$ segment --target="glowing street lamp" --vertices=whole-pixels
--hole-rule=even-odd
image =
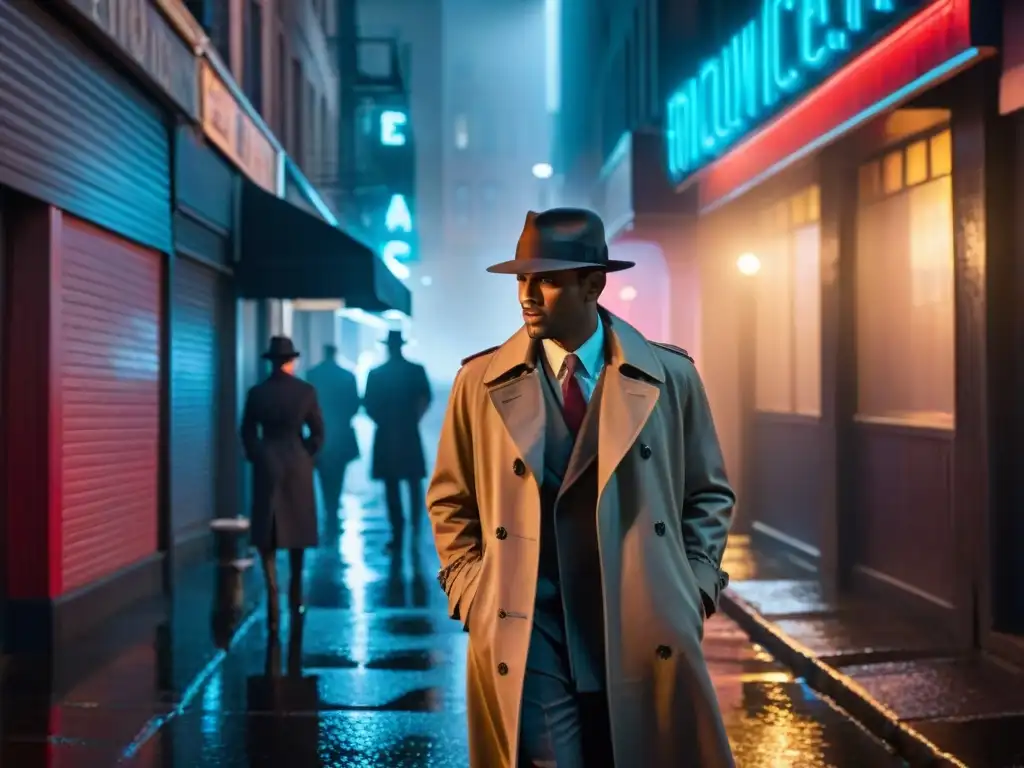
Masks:
[[[738,259],[736,263],[737,268],[740,273],[745,276],[750,277],[757,275],[760,271],[761,265],[760,259],[753,253],[748,252],[741,255]]]
[[[550,179],[553,174],[553,167],[548,163],[538,163],[533,166],[532,171],[533,175],[538,179]]]

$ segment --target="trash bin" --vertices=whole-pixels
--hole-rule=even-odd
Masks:
[[[227,649],[243,617],[245,605],[244,574],[253,564],[252,558],[248,557],[248,536],[250,525],[249,519],[239,517],[235,518],[223,518],[212,521],[210,525],[214,538],[214,544],[217,563],[215,570],[214,603],[211,620],[211,627],[216,648]]]

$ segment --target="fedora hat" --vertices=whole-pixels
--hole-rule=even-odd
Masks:
[[[292,341],[289,337],[281,336],[275,336],[270,339],[267,351],[261,356],[268,360],[291,360],[299,357],[300,353],[296,350]]]
[[[405,345],[406,343],[401,330],[396,330],[390,330],[386,338],[380,341],[381,344],[385,344],[389,347],[400,347]]]
[[[634,262],[609,259],[604,226],[600,217],[592,211],[575,208],[555,208],[540,213],[528,211],[523,231],[518,242],[514,259],[490,266],[486,271],[498,274],[531,274],[576,269],[596,268],[611,272],[627,269],[634,266]]]

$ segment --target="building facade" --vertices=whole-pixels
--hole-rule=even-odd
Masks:
[[[7,117],[0,130],[0,218],[4,313],[2,422],[4,487],[0,560],[4,650],[36,649],[99,624],[125,604],[173,586],[176,566],[208,552],[210,519],[241,511],[241,463],[235,432],[241,393],[259,374],[255,361],[286,301],[299,298],[339,298],[372,311],[409,308],[408,292],[369,249],[336,227],[282,200],[289,161],[283,147],[239,86],[203,28],[184,5],[142,3],[129,7],[72,0],[44,5],[15,0],[0,4],[0,24],[9,43],[1,49],[0,108]],[[300,169],[290,168],[314,209],[329,210]],[[299,257],[281,231],[308,244]]]
[[[1012,92],[1015,72],[999,55],[1019,44],[1002,38],[1004,4],[982,0],[923,0],[919,2],[821,4],[815,14],[762,3],[639,4],[653,22],[643,61],[625,65],[652,99],[653,149],[644,160],[635,131],[618,164],[608,162],[607,142],[578,174],[581,183],[598,182],[590,199],[614,221],[614,170],[631,161],[633,221],[650,211],[672,275],[671,341],[693,349],[709,390],[733,479],[741,489],[738,528],[787,553],[830,585],[896,601],[962,645],[1014,652],[1023,619],[1020,580],[1011,575],[1008,552],[1019,539],[1012,509],[1019,508],[1019,483],[1012,478],[1020,443],[1016,337],[1019,232],[1015,230],[1019,144]],[[567,131],[564,141],[570,150],[582,143]]]

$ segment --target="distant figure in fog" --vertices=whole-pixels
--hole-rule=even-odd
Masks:
[[[328,343],[324,348],[324,360],[310,370],[305,379],[316,388],[323,413],[326,430],[326,438],[316,458],[316,464],[324,497],[327,536],[335,536],[338,532],[338,513],[347,465],[359,457],[359,449],[352,420],[361,406],[356,376],[337,362],[337,347]]]
[[[410,361],[401,354],[404,341],[400,331],[390,331],[386,341],[390,360],[369,372],[364,393],[364,409],[377,426],[373,446],[372,478],[384,481],[389,519],[392,529],[392,547],[401,548],[404,532],[404,521],[401,488],[403,480],[408,484],[411,520],[414,537],[418,537],[421,521],[425,513],[422,484],[426,474],[424,454],[418,425],[429,408],[432,398],[430,386],[424,367]]]
[[[264,358],[271,362],[272,371],[269,377],[248,392],[241,427],[241,437],[247,460],[253,464],[252,518],[251,523],[252,544],[259,550],[265,575],[268,599],[268,623],[272,632],[277,632],[279,624],[279,588],[276,565],[276,550],[288,548],[290,559],[289,603],[294,614],[303,612],[302,575],[304,549],[318,545],[318,528],[313,478],[314,460],[324,440],[324,425],[316,390],[312,385],[293,376],[295,361],[300,355],[288,337],[273,337]],[[307,437],[303,433],[303,427],[310,429]]]

